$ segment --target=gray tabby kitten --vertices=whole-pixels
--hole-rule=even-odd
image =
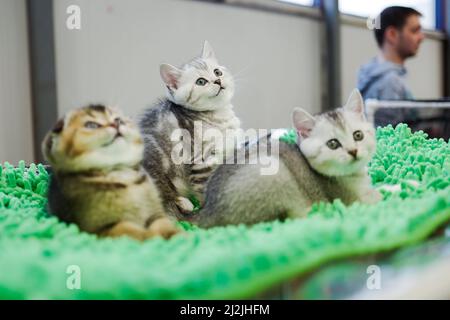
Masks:
[[[301,109],[295,109],[293,115],[293,123],[298,133],[298,144],[290,144],[280,141],[279,150],[279,171],[274,175],[260,175],[261,164],[223,165],[217,169],[208,182],[205,207],[192,218],[192,222],[202,227],[210,227],[244,223],[248,225],[277,219],[305,217],[313,204],[322,201],[330,202],[339,198],[347,205],[357,201],[371,204],[381,199],[380,193],[372,188],[370,179],[366,172],[366,166],[374,153],[376,144],[374,127],[365,119],[363,101],[359,91],[354,90],[346,105],[342,108],[313,117]],[[257,152],[250,147],[249,154]],[[262,138],[260,143],[264,143]]]
[[[161,65],[160,70],[161,76],[167,88],[167,98],[145,112],[139,123],[145,144],[144,167],[155,180],[166,208],[169,212],[178,217],[182,217],[184,213],[192,212],[195,208],[189,199],[192,195],[202,203],[204,185],[215,167],[216,157],[234,150],[234,144],[227,143],[221,150],[214,139],[205,139],[201,133],[211,129],[216,129],[223,133],[227,130],[236,130],[240,128],[240,121],[235,115],[231,101],[234,94],[234,81],[227,69],[219,64],[209,43],[205,41],[201,56],[196,58],[179,68],[166,64]],[[191,138],[188,148],[192,151],[190,159],[182,164],[173,162],[173,152],[178,142],[171,139],[172,134],[181,129],[188,133]],[[196,146],[194,148],[194,141],[195,136],[201,137]]]

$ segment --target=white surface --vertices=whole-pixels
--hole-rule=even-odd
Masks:
[[[164,88],[159,75],[159,64],[166,62],[177,65],[184,62],[200,52],[204,39],[210,41],[220,62],[229,68],[239,78],[234,103],[236,113],[242,120],[243,128],[276,128],[290,125],[290,115],[294,107],[304,107],[312,112],[320,110],[320,65],[319,22],[311,19],[202,2],[174,0],[131,1],[109,0],[87,1],[63,0],[55,2],[55,19],[58,95],[60,113],[89,102],[103,102],[117,104],[134,116],[164,94]],[[70,4],[80,5],[82,13],[82,30],[72,31],[65,28],[65,9]]]

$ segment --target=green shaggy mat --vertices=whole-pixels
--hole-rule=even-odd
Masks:
[[[37,299],[55,298],[59,299],[134,298],[163,299],[244,298],[251,297],[281,282],[300,275],[335,259],[390,250],[422,241],[440,226],[450,220],[450,145],[442,140],[427,140],[426,135],[420,132],[412,134],[407,126],[400,125],[394,130],[391,126],[377,130],[378,150],[370,166],[370,174],[375,185],[402,183],[403,191],[394,194],[384,193],[385,200],[374,206],[356,204],[346,208],[339,200],[331,204],[316,204],[307,219],[293,221],[266,223],[249,228],[242,226],[202,230],[185,225],[188,234],[165,241],[158,238],[142,244],[126,238],[99,240],[94,236],[79,232],[76,226],[59,223],[56,218],[48,216],[45,210],[48,175],[43,166],[32,165],[28,169],[23,162],[16,168],[7,163],[0,167],[0,298]],[[70,290],[70,285],[72,270],[81,270],[81,289]],[[401,181],[410,178],[420,182],[418,188]]]

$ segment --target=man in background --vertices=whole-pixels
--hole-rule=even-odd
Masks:
[[[375,37],[380,50],[379,54],[367,64],[362,66],[359,72],[357,86],[365,99],[392,100],[410,100],[414,97],[405,82],[406,69],[404,65],[407,59],[416,55],[424,36],[420,22],[421,13],[412,8],[396,6],[392,6],[383,10],[378,18],[375,30]],[[411,116],[411,113],[401,112],[394,110],[384,109],[377,112],[375,120],[376,125],[384,126],[390,123],[395,124],[402,121],[405,117]]]

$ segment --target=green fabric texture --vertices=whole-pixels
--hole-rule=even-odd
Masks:
[[[375,185],[400,183],[403,191],[396,193],[384,192],[384,200],[376,205],[355,204],[346,208],[339,200],[329,204],[315,204],[308,217],[304,219],[259,224],[252,227],[234,226],[203,230],[185,223],[180,224],[187,230],[186,234],[175,237],[168,241],[158,238],[141,243],[127,238],[115,239],[98,239],[94,236],[80,232],[75,225],[67,225],[48,215],[45,211],[48,176],[43,166],[33,164],[27,169],[22,161],[16,168],[6,162],[0,169],[0,298],[39,299],[208,299],[250,298],[282,282],[298,276],[335,259],[387,251],[422,241],[440,226],[450,220],[450,145],[443,140],[429,140],[423,132],[412,134],[407,125],[399,125],[395,129],[390,126],[377,129],[377,152],[370,165],[369,172]],[[81,272],[81,289],[70,290],[66,284],[71,278],[71,266],[77,266]],[[404,179],[413,179],[421,182],[418,187],[405,183]]]

